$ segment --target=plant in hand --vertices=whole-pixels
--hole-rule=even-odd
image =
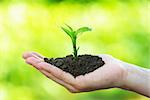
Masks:
[[[66,72],[70,73],[71,74],[75,77],[79,76],[80,75],[84,75],[88,73],[92,72],[105,64],[105,62],[101,59],[103,58],[97,57],[99,56],[87,55],[88,54],[82,55],[78,55],[79,46],[78,48],[76,44],[77,42],[77,40],[79,36],[80,35],[85,32],[90,31],[91,31],[91,29],[87,27],[82,27],[76,30],[76,31],[71,27],[69,25],[65,25],[67,26],[67,28],[61,27],[64,32],[71,38],[73,47],[73,55],[69,55],[65,57],[59,58],[44,58],[44,61],[53,65],[61,69]]]

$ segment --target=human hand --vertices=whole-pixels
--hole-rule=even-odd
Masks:
[[[102,58],[105,63],[105,65],[90,73],[83,75],[78,76],[75,78],[70,74],[66,72],[65,72],[58,68],[45,62],[44,61],[43,59],[44,57],[34,52],[27,52],[23,54],[23,57],[27,63],[33,66],[50,79],[60,84],[66,88],[71,92],[74,93],[90,91],[94,90],[105,89],[109,88],[120,87],[124,85],[123,79],[124,80],[126,76],[126,70],[120,61],[116,59],[109,55],[103,54],[98,56],[102,57]]]

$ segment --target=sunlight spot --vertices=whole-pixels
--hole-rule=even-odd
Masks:
[[[0,100],[6,100],[6,91],[4,89],[0,89]]]
[[[25,18],[24,19],[25,15],[24,17],[24,13],[26,10],[26,6],[22,4],[20,5],[14,5],[9,7],[9,12],[10,20],[13,21],[11,22],[16,24],[17,22],[19,24],[23,22]]]

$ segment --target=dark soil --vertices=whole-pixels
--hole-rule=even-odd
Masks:
[[[53,65],[63,70],[64,71],[68,72],[74,76],[75,77],[79,76],[80,75],[84,75],[88,73],[92,72],[100,67],[101,67],[106,63],[102,60],[103,59],[97,56],[87,55],[80,55],[75,59],[72,55],[68,55],[68,56],[61,58],[54,58],[56,59],[52,58],[48,59],[49,58],[44,58],[44,61]]]

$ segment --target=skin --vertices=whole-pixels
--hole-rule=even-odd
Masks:
[[[43,61],[43,59],[44,57],[34,52],[25,52],[23,55],[23,57],[27,63],[33,66],[47,77],[52,80],[63,86],[71,92],[74,93],[86,92],[90,91],[97,90],[112,88],[119,88],[136,92],[145,96],[150,97],[150,70],[139,67],[135,65],[129,64],[120,60],[117,59],[109,55],[105,54],[98,55],[100,58],[101,56],[105,63],[105,65],[104,66],[94,71],[83,76],[84,75],[81,75],[75,78],[70,74],[65,72],[58,68]]]

